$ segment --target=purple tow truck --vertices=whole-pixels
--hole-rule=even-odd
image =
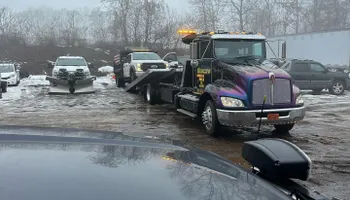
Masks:
[[[190,58],[183,68],[163,69],[151,69],[126,86],[125,90],[130,92],[139,90],[149,104],[166,103],[174,104],[178,111],[194,118],[201,118],[207,133],[214,136],[220,134],[220,128],[224,126],[237,127],[268,125],[273,125],[278,132],[289,132],[297,122],[303,120],[306,112],[299,88],[293,85],[290,75],[266,59],[266,38],[260,34],[217,31],[215,32],[194,33],[194,31],[180,31],[184,36],[182,41],[190,46]]]

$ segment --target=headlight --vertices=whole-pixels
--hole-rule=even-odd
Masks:
[[[244,107],[244,105],[242,101],[238,99],[227,97],[221,97],[221,101],[224,106],[227,107]]]
[[[166,70],[167,69],[169,68],[169,64],[167,63],[165,63]]]
[[[136,67],[138,68],[135,70],[139,71],[142,71],[141,67],[141,63],[137,63]]]
[[[15,77],[15,74],[11,74],[10,77]]]
[[[299,105],[303,105],[304,103],[303,98],[302,100],[302,95],[299,95],[296,100],[296,104]]]

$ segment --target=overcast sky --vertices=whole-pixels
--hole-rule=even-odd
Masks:
[[[30,7],[47,6],[57,8],[70,8],[91,7],[96,7],[101,5],[99,0],[0,0],[0,6],[7,6],[17,10],[22,10]],[[166,0],[164,1],[168,3],[168,5],[180,11],[184,8],[185,8],[188,3],[188,0]]]

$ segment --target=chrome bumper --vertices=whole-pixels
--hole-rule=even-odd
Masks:
[[[229,110],[217,109],[217,116],[220,124],[226,126],[234,126],[238,127],[245,126],[254,126],[259,124],[261,118],[261,125],[267,125],[284,124],[295,123],[302,120],[304,118],[306,110],[304,106],[302,107],[293,108],[275,109],[266,109],[261,112],[261,110]],[[268,120],[267,114],[273,114],[275,113],[281,113],[278,120]]]

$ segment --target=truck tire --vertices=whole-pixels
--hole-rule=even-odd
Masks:
[[[154,105],[158,99],[157,97],[157,93],[154,87],[151,86],[151,84],[147,84],[145,90],[145,92],[144,96],[147,103],[151,105]]]
[[[206,133],[211,136],[213,136],[215,137],[219,135],[219,133],[221,126],[218,121],[217,116],[216,109],[212,100],[208,100],[205,104],[204,109],[202,115],[202,121],[204,125]]]
[[[120,88],[125,87],[125,83],[124,78],[116,76],[115,80],[116,78],[116,84],[118,88]]]
[[[7,92],[7,85],[8,87],[7,82],[1,82],[1,89],[3,93]]]
[[[130,73],[130,82],[132,82],[137,79],[137,77],[135,71],[131,70]]]
[[[294,126],[294,122],[293,124],[288,124],[274,125],[275,128],[278,133],[287,133],[291,130],[292,130]]]
[[[329,89],[330,93],[334,95],[341,95],[343,94],[345,90],[345,86],[344,81],[338,80],[334,80],[331,87]]]

